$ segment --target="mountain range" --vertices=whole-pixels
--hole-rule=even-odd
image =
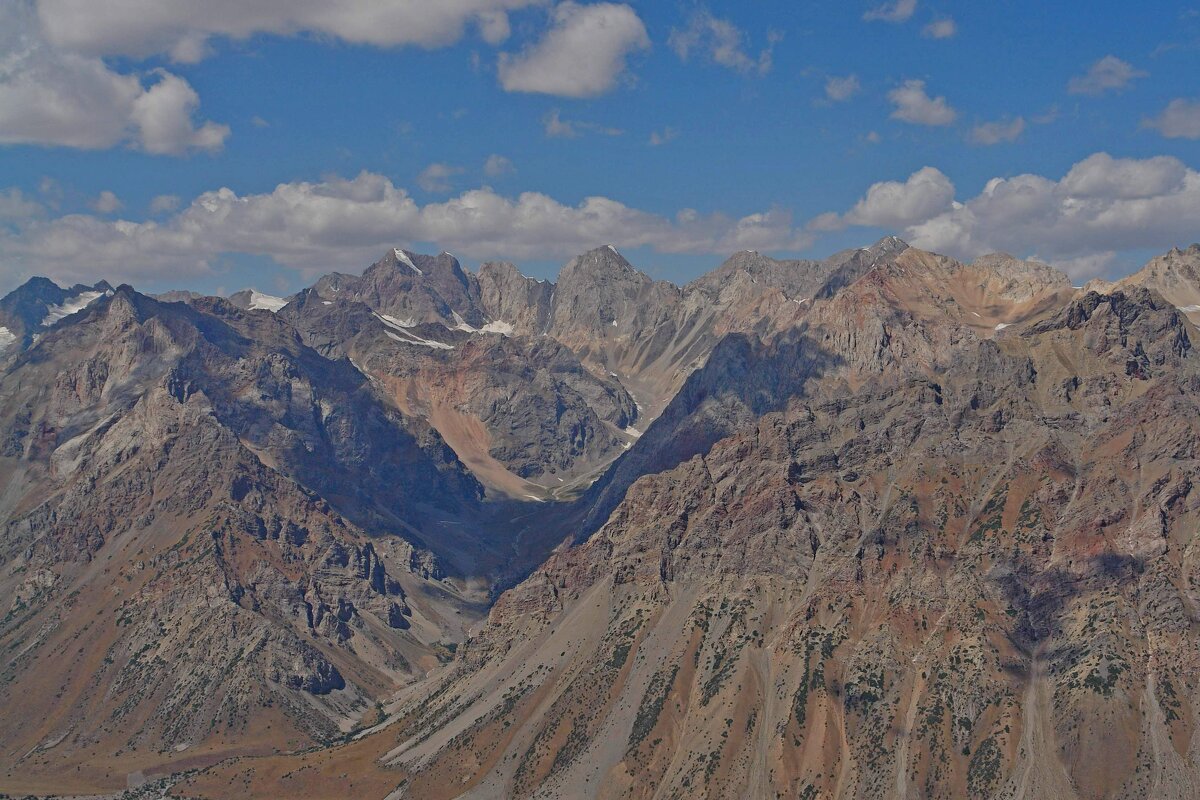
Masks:
[[[780,261],[746,250],[684,287],[652,279],[607,245],[570,259],[554,282],[531,279],[507,262],[465,269],[455,257],[391,249],[359,276],[332,272],[289,298],[248,290],[224,299],[182,291],[153,296],[103,282],[66,288],[36,277],[0,300],[0,787],[3,793],[203,797],[556,798],[1196,798],[1200,789],[1200,244],[1166,252],[1126,279],[1077,286],[1053,267],[996,253],[965,263],[889,238],[818,261]]]

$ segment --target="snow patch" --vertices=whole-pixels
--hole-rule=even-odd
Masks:
[[[334,303],[332,301],[324,300],[323,299],[322,304],[328,306],[328,305],[332,305]]]
[[[629,426],[624,429],[624,433],[631,436],[635,438],[639,438],[643,433],[635,427]]]
[[[405,344],[429,347],[434,349],[453,350],[454,346],[439,341],[425,339],[406,332],[402,335],[392,332],[392,330],[386,330],[385,334],[394,341]]]
[[[455,323],[453,329],[463,331],[469,333],[478,333],[478,330],[466,322],[457,312],[452,310],[452,316]]]
[[[1186,313],[1193,313],[1200,312],[1200,304],[1194,304],[1186,306],[1178,307],[1177,306],[1177,310]]]
[[[107,293],[99,291],[87,291],[79,294],[60,305],[48,306],[46,315],[40,324],[44,327],[49,327],[64,318],[80,311],[88,306],[93,302]]]
[[[252,310],[266,310],[274,313],[286,306],[288,302],[286,299],[264,294],[252,289],[249,307]]]
[[[16,342],[16,336],[10,331],[6,327],[0,326],[0,351],[4,350]]]
[[[619,254],[617,249],[616,249],[614,245],[610,244],[606,246],[611,252]]]
[[[512,324],[504,321],[492,321],[483,326],[478,332],[483,333],[492,333],[499,334],[503,336],[511,336],[514,332],[515,328]]]
[[[414,327],[418,324],[415,318],[410,318],[402,319],[386,314],[381,314],[374,311],[374,316],[388,326],[394,328],[402,330]]]
[[[398,248],[394,248],[394,253],[397,260],[410,268],[419,275],[423,276],[423,272],[417,267],[405,251]]]
[[[1006,323],[1000,323],[995,326],[995,331],[1000,331],[1010,326]]]

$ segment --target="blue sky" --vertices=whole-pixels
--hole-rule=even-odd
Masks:
[[[228,292],[252,285],[271,291],[293,291],[327,270],[359,271],[392,244],[423,250],[449,249],[470,267],[491,257],[516,261],[530,274],[550,277],[570,254],[610,241],[654,276],[686,282],[744,246],[781,256],[820,256],[891,233],[964,260],[995,249],[1048,260],[1080,278],[1127,273],[1154,253],[1200,238],[1200,6],[1192,2],[1052,4],[1030,2],[584,3],[525,0],[348,0],[334,19],[314,0],[214,0],[201,15],[159,0],[0,0],[0,97],[0,291],[35,273],[73,280],[127,280],[147,290],[181,287]]]

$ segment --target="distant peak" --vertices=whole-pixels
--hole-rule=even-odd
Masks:
[[[906,242],[894,235],[889,235],[879,240],[868,249],[874,252],[897,252],[909,249],[910,245]]]
[[[391,255],[393,257],[396,264],[406,266],[418,275],[424,275],[423,271],[417,267],[409,253],[401,248],[393,248]]]
[[[604,245],[588,251],[572,259],[572,263],[582,264],[586,263],[592,266],[603,266],[614,267],[626,271],[636,271],[624,256],[612,245]]]

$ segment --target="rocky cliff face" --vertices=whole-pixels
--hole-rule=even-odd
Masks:
[[[1153,259],[1140,271],[1118,282],[1117,286],[1124,287],[1140,286],[1155,291],[1179,308],[1195,323],[1200,323],[1200,244],[1193,244],[1185,249],[1175,248],[1167,253]]]
[[[450,257],[394,252],[360,277],[329,275],[273,313],[207,297],[162,304],[124,287],[13,349],[0,380],[0,649],[0,703],[36,723],[0,731],[2,789],[110,792],[136,771],[169,774],[181,796],[341,796],[419,797],[1192,798],[1200,791],[1200,649],[1195,537],[1200,518],[1200,334],[1188,318],[1194,249],[1170,252],[1125,281],[1078,291],[1055,269],[996,253],[966,264],[889,239],[821,261],[785,262],[743,252],[685,288],[654,281],[606,246],[573,260],[556,283],[534,281],[504,263],[467,273]]]
[[[384,760],[412,773],[399,796],[800,797],[1189,797],[1200,783],[1200,768],[1186,743],[1193,740],[1197,682],[1193,539],[1199,513],[1196,330],[1159,296],[1141,291],[1085,296],[1002,340],[961,341],[935,384],[919,365],[882,373],[849,393],[811,379],[781,410],[769,412],[670,470],[638,479],[605,524],[584,544],[559,554],[494,606],[487,627],[466,647],[461,666],[442,677],[437,702],[410,713]],[[465,786],[444,791],[450,775]]]
[[[0,635],[6,651],[0,697],[10,713],[39,723],[4,727],[0,750],[19,775],[53,774],[69,768],[97,780],[101,765],[187,758],[193,747],[208,752],[255,742],[295,747],[331,741],[381,698],[437,661],[433,643],[456,634],[453,617],[479,599],[464,580],[490,546],[461,533],[440,534],[438,522],[468,513],[479,501],[480,487],[427,425],[397,415],[348,362],[330,362],[304,346],[295,331],[266,311],[246,313],[217,298],[165,305],[121,286],[22,352],[0,380],[0,474],[0,597],[4,598]],[[98,748],[113,755],[106,763],[93,758]]]
[[[307,292],[280,313],[301,332],[306,342],[327,356],[349,359],[374,380],[382,393],[407,417],[426,420],[493,492],[523,499],[545,497],[612,461],[631,439],[627,430],[639,417],[635,402],[612,375],[589,372],[569,349],[548,336],[516,334],[512,327],[489,322],[476,329],[460,315],[452,327],[441,321],[418,324],[345,297],[327,301],[316,291]]]
[[[480,303],[497,331],[527,336],[536,336],[546,333],[550,322],[551,307],[555,285],[549,281],[534,279],[521,274],[516,266],[505,262],[489,262],[481,266],[478,275],[480,290]]]

